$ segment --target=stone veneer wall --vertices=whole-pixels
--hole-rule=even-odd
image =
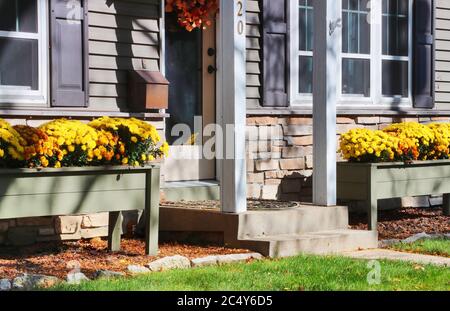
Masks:
[[[44,217],[27,218],[4,220],[0,220],[0,244],[25,245],[41,242],[63,240],[70,240],[87,239],[107,236],[108,232],[108,212],[88,215],[72,216]],[[131,234],[136,227],[138,216],[138,212],[129,212],[124,213],[123,232]]]
[[[297,116],[251,116],[247,118],[247,169],[248,199],[282,200],[312,202],[312,182],[313,162],[312,153],[313,149],[312,116],[301,117]],[[424,123],[450,121],[450,117],[404,117],[366,116],[346,116],[337,118],[337,140],[339,135],[353,128],[381,129],[393,123],[412,121]],[[405,198],[401,200],[384,200],[382,207],[397,206],[427,206],[440,203],[438,198],[419,197],[421,198]],[[337,153],[338,161],[342,157]]]

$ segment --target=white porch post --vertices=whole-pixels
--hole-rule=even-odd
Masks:
[[[318,205],[331,206],[336,204],[336,152],[337,148],[336,137],[336,115],[337,87],[338,55],[340,45],[339,41],[341,37],[341,18],[338,1],[334,0],[320,0],[314,2],[314,52],[313,60],[314,64],[313,71],[313,180],[313,202]]]
[[[246,55],[245,20],[246,0],[220,0],[219,45],[220,51],[218,64],[219,94],[218,104],[220,104],[221,118],[218,122],[222,127],[224,139],[223,159],[219,162],[220,170],[221,206],[222,212],[231,213],[241,213],[247,211],[246,194],[246,170],[245,147],[246,103],[246,64],[245,59]]]

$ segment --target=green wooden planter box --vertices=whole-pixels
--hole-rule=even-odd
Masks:
[[[144,210],[146,229],[146,254],[156,255],[158,248],[160,170],[159,163],[142,167],[128,167],[122,166],[100,167],[88,167],[33,169],[0,169],[0,219],[6,219],[30,217],[74,215],[102,212],[109,212],[109,227],[108,244],[111,251],[120,251],[120,239],[122,218],[121,211]]]
[[[337,162],[337,197],[341,200],[357,200],[367,202],[369,230],[376,230],[377,226],[377,201],[381,199],[398,198],[410,196],[431,195],[444,194],[444,211],[447,215],[450,210],[450,160],[434,160],[432,161],[419,161],[408,164],[404,163],[361,163]]]

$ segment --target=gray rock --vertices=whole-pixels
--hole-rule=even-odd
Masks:
[[[36,288],[46,288],[54,286],[62,281],[56,277],[43,275],[31,274],[24,274],[13,279],[12,285],[12,289],[17,290],[28,290]]]
[[[135,265],[129,265],[127,268],[128,271],[133,274],[138,274],[149,273],[150,271],[149,269],[143,266]]]
[[[86,277],[86,275],[80,272],[75,272],[77,273],[71,273],[67,274],[66,279],[67,283],[70,284],[80,284],[80,283],[85,281],[89,281],[89,278]]]
[[[219,264],[223,264],[241,262],[245,262],[252,259],[261,259],[262,255],[258,253],[247,253],[245,254],[239,254],[221,255],[217,256],[218,262]]]
[[[176,269],[186,269],[191,267],[191,264],[189,259],[185,257],[177,255],[175,256],[165,257],[152,262],[147,265],[150,270],[153,271],[160,271]]]
[[[419,240],[428,239],[448,239],[450,238],[450,234],[448,233],[443,233],[445,234],[440,233],[436,234],[427,234],[423,232],[412,236],[406,239],[402,240],[403,243],[413,243]]]
[[[97,270],[95,274],[96,279],[109,279],[113,278],[122,277],[126,275],[124,273],[107,270]]]
[[[450,239],[450,233],[441,233],[437,234],[431,234],[429,235],[429,239]]]
[[[218,264],[218,260],[217,256],[208,256],[206,257],[196,258],[191,261],[192,267],[198,267],[213,266]]]
[[[0,292],[3,291],[7,291],[11,290],[12,286],[11,281],[8,279],[0,279]]]
[[[413,243],[419,240],[424,239],[430,239],[428,238],[432,237],[424,232],[421,232],[423,233],[416,234],[408,238],[403,240],[402,242],[405,243]]]
[[[379,241],[379,247],[382,248],[388,247],[394,244],[401,242],[401,240],[397,239],[389,239],[385,240]]]

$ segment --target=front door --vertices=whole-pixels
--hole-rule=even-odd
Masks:
[[[168,112],[170,116],[166,122],[166,138],[171,146],[169,158],[165,162],[163,171],[166,181],[177,181],[210,180],[216,179],[215,168],[215,159],[207,159],[203,156],[202,143],[208,138],[203,136],[203,128],[209,124],[215,123],[216,80],[215,69],[216,65],[215,26],[211,26],[203,30],[197,29],[190,32],[181,27],[171,15],[166,15],[165,46],[166,76],[170,83],[169,92],[169,107]]]

